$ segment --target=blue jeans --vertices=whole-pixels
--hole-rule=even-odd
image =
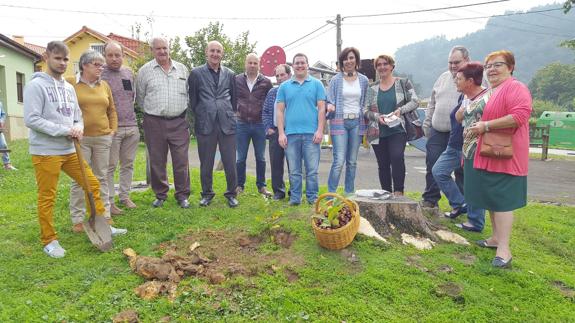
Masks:
[[[246,162],[250,141],[250,139],[253,143],[256,162],[256,184],[259,189],[266,186],[265,178],[266,164],[265,155],[266,141],[265,128],[263,123],[248,123],[237,121],[236,136],[237,156],[236,163],[238,186],[244,188],[246,180]]]
[[[357,163],[358,150],[361,143],[361,137],[359,134],[359,127],[360,129],[359,119],[344,119],[344,126],[345,132],[340,135],[332,135],[333,153],[333,160],[328,179],[328,188],[329,192],[336,192],[339,182],[344,163],[346,164],[345,179],[345,193],[348,194],[355,193],[354,185]]]
[[[440,190],[444,193],[448,200],[450,205],[453,209],[460,208],[466,204],[464,196],[453,179],[451,174],[455,171],[461,168],[462,156],[462,151],[447,146],[446,150],[440,155],[432,169],[433,176]],[[469,222],[476,228],[482,230],[484,226],[485,218],[485,211],[482,209],[474,208],[470,205],[467,205],[467,213]]]
[[[317,199],[318,189],[318,171],[320,156],[320,144],[313,143],[314,134],[293,134],[287,136],[288,144],[286,152],[289,168],[290,189],[291,193],[290,200],[291,203],[301,203],[302,193],[302,158],[304,163],[306,171],[306,196],[308,203],[313,203]]]
[[[0,133],[0,149],[7,149],[7,145],[4,134],[1,131]],[[2,161],[4,165],[9,164],[10,164],[10,160],[9,153],[3,153],[2,156]]]
[[[449,140],[449,132],[440,132],[432,128],[429,128],[430,134],[426,144],[426,185],[423,195],[422,193],[423,200],[437,205],[437,203],[441,198],[441,193],[439,188],[433,177],[432,169],[440,155],[445,151]],[[456,183],[462,193],[463,191],[463,172],[461,167],[455,170]]]

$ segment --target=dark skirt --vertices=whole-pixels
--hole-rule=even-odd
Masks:
[[[502,173],[495,173],[473,168],[473,159],[464,159],[464,185],[465,199],[467,203],[474,206],[474,208],[481,208],[496,212],[503,212],[512,211],[524,207],[527,203],[527,176],[518,176]]]

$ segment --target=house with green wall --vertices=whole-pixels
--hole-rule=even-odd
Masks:
[[[8,140],[20,139],[28,137],[28,131],[24,124],[23,117],[23,98],[24,88],[27,82],[29,82],[35,69],[35,63],[41,60],[41,56],[37,53],[7,36],[0,34],[0,99],[7,115],[5,123],[4,133]]]

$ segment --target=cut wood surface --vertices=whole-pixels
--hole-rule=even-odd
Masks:
[[[437,228],[423,213],[419,203],[406,197],[393,198],[385,200],[380,200],[363,197],[352,197],[358,203],[361,216],[367,219],[378,233],[383,236],[398,235],[402,233],[407,233],[416,236],[426,237],[434,241],[438,241],[438,237],[434,232]]]

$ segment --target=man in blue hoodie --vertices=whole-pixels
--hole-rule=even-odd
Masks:
[[[29,151],[32,156],[38,190],[38,215],[44,252],[49,256],[55,258],[64,257],[65,251],[59,244],[57,234],[54,228],[53,214],[59,175],[61,170],[85,188],[83,183],[80,166],[73,143],[72,138],[81,139],[83,134],[83,125],[82,116],[74,89],[71,84],[67,83],[62,76],[66,70],[69,60],[69,49],[62,41],[53,41],[48,44],[44,56],[47,66],[47,72],[34,73],[24,92],[24,121],[29,130]],[[96,214],[101,215],[106,211],[100,197],[100,185],[88,165],[84,163],[85,168],[88,179],[88,189],[92,192],[95,202]]]

